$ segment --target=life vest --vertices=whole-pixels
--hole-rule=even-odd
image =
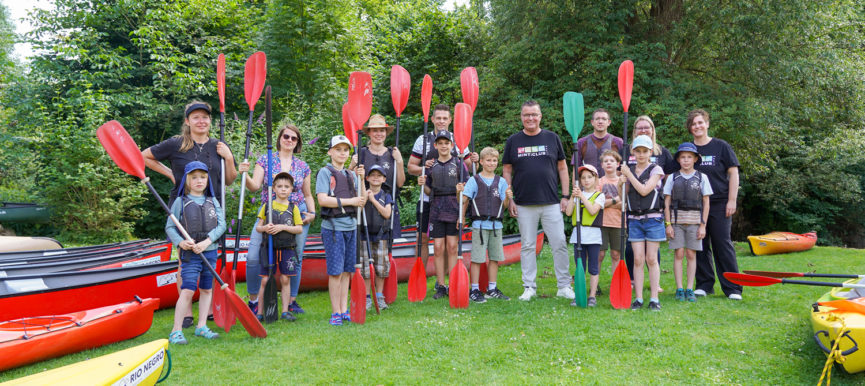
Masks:
[[[459,175],[461,165],[458,162],[458,158],[452,156],[451,159],[445,162],[441,162],[436,160],[430,170],[429,175],[431,179],[431,189],[434,196],[452,195],[456,195],[456,184],[460,182]]]
[[[364,213],[367,226],[366,230],[371,237],[377,235],[380,240],[384,234],[385,234],[389,226],[389,220],[386,220],[379,212],[372,202],[368,201],[365,206]],[[387,192],[382,192],[381,198],[378,200],[380,205],[384,206],[385,204],[384,196]]]
[[[673,211],[674,217],[674,222],[677,221],[678,210],[699,210],[702,214],[703,205],[701,184],[702,180],[702,174],[695,170],[695,174],[690,178],[684,178],[679,170],[672,175],[673,181],[673,185],[671,193],[671,202],[670,207]]]
[[[328,196],[335,197],[342,199],[355,198],[357,194],[354,179],[347,170],[338,171],[333,166],[328,164],[326,167],[331,173],[331,178]],[[332,208],[324,207],[321,210],[323,219],[326,219],[352,216],[356,214],[356,207],[352,206],[344,207],[340,203],[339,207]]]
[[[206,197],[204,203],[199,205],[193,200],[186,196],[182,196],[182,211],[181,220],[183,226],[196,243],[207,239],[209,232],[216,228],[218,224],[218,217],[215,206],[213,202],[214,197]]]
[[[662,212],[661,198],[661,192],[659,187],[655,186],[650,194],[642,197],[633,187],[628,190],[628,199],[627,204],[628,214],[635,216],[640,216],[652,213],[658,213]],[[651,162],[649,165],[638,178],[641,184],[646,184],[650,178],[651,172],[657,165]]]
[[[602,227],[603,223],[603,204],[600,204],[601,207],[596,214],[593,215],[589,213],[588,209],[582,203],[582,201],[578,201],[579,207],[581,211],[581,225],[588,227]],[[599,191],[593,193],[588,200],[592,202],[602,193]],[[576,210],[572,218],[572,226],[576,226]]]
[[[488,186],[483,181],[480,175],[475,175],[474,177],[477,187],[477,193],[474,199],[470,200],[472,204],[471,208],[470,217],[473,220],[490,221],[500,221],[504,218],[502,208],[503,200],[498,189],[501,177],[497,175],[493,178],[492,184]]]
[[[368,147],[361,147],[358,152],[359,156],[359,161],[368,173],[370,166],[377,165],[381,167],[385,170],[385,181],[381,188],[388,194],[393,193],[392,186],[395,169],[395,161],[392,155],[393,147],[387,147],[385,153],[381,155],[373,154]]]
[[[271,220],[274,225],[285,225],[294,226],[294,211],[295,205],[290,203],[287,210],[280,212],[274,209],[271,210]],[[272,236],[274,250],[275,249],[293,249],[296,245],[296,235],[286,231],[282,231]]]
[[[583,158],[582,156],[583,163],[592,165],[599,171],[603,171],[600,165],[600,155],[607,150],[611,150],[612,146],[613,135],[609,134],[599,149],[595,144],[594,134],[590,134],[583,145],[582,152]]]

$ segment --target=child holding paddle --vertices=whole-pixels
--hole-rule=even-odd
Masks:
[[[510,300],[508,296],[504,295],[497,287],[497,275],[499,262],[504,261],[504,254],[502,241],[503,215],[503,209],[513,197],[513,192],[508,186],[504,179],[494,173],[498,165],[499,153],[495,148],[486,147],[480,153],[481,172],[468,180],[464,187],[462,183],[457,185],[457,190],[467,197],[461,209],[465,212],[471,200],[471,214],[473,231],[471,257],[470,276],[471,283],[470,298],[474,303],[485,303],[487,298]],[[489,281],[486,294],[481,292],[479,284],[480,270],[488,255],[490,261],[487,267]]]
[[[574,186],[571,197],[566,207],[565,214],[570,216],[578,209],[581,216],[575,216],[574,221],[579,217],[579,240],[577,236],[578,229],[575,222],[570,239],[570,244],[581,244],[581,256],[584,267],[588,264],[588,271],[590,275],[590,281],[589,296],[586,304],[589,308],[596,306],[597,302],[596,298],[599,279],[599,271],[598,256],[602,241],[601,228],[603,220],[603,208],[606,196],[598,188],[598,172],[594,166],[588,164],[579,167],[577,173],[580,182]],[[576,300],[570,305],[577,306]]]
[[[675,296],[676,300],[695,302],[694,285],[696,269],[696,252],[702,250],[702,240],[706,235],[706,223],[709,211],[709,200],[713,192],[708,177],[694,168],[702,159],[695,145],[688,142],[680,144],[674,156],[680,166],[680,170],[673,173],[664,185],[666,234],[669,239],[669,248],[675,250],[674,272],[677,288]],[[682,281],[683,271],[682,263],[685,256],[687,260],[687,289],[683,289]]]
[[[296,276],[299,260],[296,250],[296,235],[302,233],[303,223],[298,206],[291,204],[289,198],[294,188],[294,180],[289,172],[281,172],[273,178],[273,189],[276,196],[271,204],[272,208],[269,218],[266,212],[266,205],[262,206],[258,214],[259,221],[255,231],[272,236],[274,258],[273,265],[262,262],[260,266],[261,286],[265,287],[269,276],[273,274],[277,266],[281,274],[280,281],[282,300],[282,310],[281,319],[294,322],[297,318],[289,311],[291,288],[291,276]],[[267,241],[263,241],[260,256],[267,256]],[[263,320],[264,307],[259,307],[257,316],[259,320]],[[262,304],[265,294],[262,290],[258,295],[258,301]]]
[[[183,319],[191,304],[194,292],[198,289],[200,293],[199,302],[199,320],[194,335],[209,339],[218,338],[218,334],[210,330],[206,324],[207,318],[203,316],[209,312],[212,296],[213,277],[211,271],[205,268],[201,257],[207,258],[212,266],[217,262],[217,246],[214,242],[224,233],[226,227],[224,213],[214,195],[213,186],[209,178],[207,165],[199,161],[192,161],[185,166],[184,175],[179,182],[183,189],[171,207],[171,211],[195,241],[185,240],[171,219],[167,220],[165,230],[172,242],[180,248],[181,280],[181,291],[175,309],[174,325],[168,341],[177,344],[188,344],[182,332]]]
[[[329,324],[336,326],[342,325],[344,321],[352,321],[348,312],[348,302],[349,280],[357,259],[356,243],[357,227],[355,216],[358,207],[363,207],[366,203],[366,195],[356,196],[356,187],[364,173],[363,165],[357,165],[356,173],[346,170],[344,166],[351,150],[351,143],[348,138],[342,135],[332,137],[328,152],[331,162],[319,170],[316,179],[316,195],[322,212],[321,235],[325,251],[329,293],[332,312]]]
[[[393,208],[391,195],[382,189],[386,176],[384,169],[378,165],[372,165],[369,170],[366,178],[369,188],[365,193],[367,197],[367,202],[364,208],[364,212],[366,223],[366,231],[361,233],[361,247],[359,252],[361,263],[361,273],[366,282],[368,288],[370,288],[370,265],[368,261],[372,258],[375,272],[376,301],[380,310],[388,308],[383,292],[385,279],[390,275],[390,263],[388,259],[388,242],[390,238],[389,221]],[[373,305],[371,296],[367,292],[366,309],[370,310]],[[372,257],[368,256],[367,252],[366,243],[369,243]],[[369,234],[369,241],[365,238]]]
[[[602,242],[598,256],[598,266],[600,267],[607,249],[610,249],[611,265],[611,272],[613,272],[621,258],[620,244],[619,242],[622,230],[621,225],[621,194],[622,186],[621,181],[617,174],[622,158],[618,151],[608,150],[603,152],[600,159],[600,163],[604,171],[603,175],[599,180],[600,189],[604,194],[605,198],[602,225],[601,230],[602,238]]]

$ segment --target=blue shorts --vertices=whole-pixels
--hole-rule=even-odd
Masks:
[[[276,249],[273,251],[274,255],[274,264],[269,264],[269,260],[266,256],[260,265],[260,276],[269,276],[270,274],[274,274],[277,267],[282,275],[291,276],[297,276],[297,267],[299,266],[299,262],[294,251],[290,249]],[[262,253],[262,255],[266,255],[266,253]]]
[[[337,276],[343,273],[349,273],[354,272],[354,267],[357,261],[356,240],[356,231],[339,231],[323,228],[321,230],[322,243],[325,251],[327,274],[331,276]]]
[[[181,289],[186,289],[194,291],[198,288],[206,290],[212,289],[214,278],[210,270],[204,267],[204,264],[199,255],[187,250],[180,250],[181,264],[181,278],[182,280]],[[217,258],[217,249],[205,251],[201,254],[211,263],[211,266],[215,266]]]
[[[664,221],[663,217],[655,217],[657,218],[631,219],[628,220],[628,242],[635,242],[648,241],[657,242],[661,242],[666,240]]]

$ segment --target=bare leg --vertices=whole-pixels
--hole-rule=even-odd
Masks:
[[[328,275],[328,286],[330,302],[331,302],[332,313],[341,313],[340,301],[341,301],[341,284],[342,275]]]
[[[205,290],[203,289],[199,289],[200,296],[199,297],[199,318],[198,322],[197,327],[206,327],[207,317],[207,313],[209,312],[212,300],[212,289]]]
[[[686,249],[685,252],[687,260],[687,281],[688,289],[693,289],[694,285],[696,269],[696,250]]]
[[[660,268],[657,256],[659,244],[658,242],[646,241],[646,256],[644,256],[647,267],[648,268],[650,285],[650,294],[651,298],[657,299],[659,291]]]
[[[290,302],[291,295],[290,297],[291,289],[290,285],[291,283],[291,278],[286,275],[280,275],[281,288],[282,312],[287,312]]]
[[[348,297],[350,277],[349,273],[344,272],[340,277],[339,281],[340,291],[339,295],[342,297],[339,300],[339,306],[341,307],[339,311],[341,313],[346,313],[348,308]]]
[[[185,289],[180,291],[179,297],[176,303],[175,309],[174,324],[171,332],[182,330],[182,322],[185,315],[186,317],[186,312],[191,309],[192,299],[194,293],[195,292],[187,289]]]
[[[442,286],[446,285],[445,284],[446,271],[445,270],[445,253],[446,255],[445,247],[446,245],[445,238],[434,238],[434,260],[437,283]]]
[[[611,263],[611,276],[614,271],[615,271],[616,267],[621,259],[621,252],[619,251],[613,250],[611,247],[610,251]]]
[[[634,265],[633,269],[634,279],[634,286],[635,296],[638,300],[643,298],[644,272],[643,268],[646,258],[644,246],[645,241],[640,242],[632,242],[632,248],[634,252]]]
[[[263,315],[263,309],[264,311],[263,303],[264,291],[260,291],[257,295],[257,300],[261,306],[258,309],[258,315]],[[261,276],[261,288],[265,288],[265,286],[269,278],[268,276]]]
[[[481,265],[477,263],[472,262],[470,265],[470,278],[471,284],[478,284],[479,280],[480,270]]]
[[[596,297],[599,281],[599,275],[590,275],[590,292],[589,296],[592,297]]]
[[[488,264],[488,277],[490,282],[497,282],[498,264],[500,264],[496,261],[494,261],[490,260]]]
[[[447,245],[448,265],[448,273],[452,270],[457,263],[458,253],[458,248],[459,236],[446,236]]]

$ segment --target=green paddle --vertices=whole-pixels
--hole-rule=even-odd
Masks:
[[[572,183],[578,184],[577,173],[578,166],[577,161],[578,148],[577,143],[584,124],[584,103],[582,94],[574,92],[565,92],[563,99],[563,113],[566,127],[572,139],[574,155],[574,172]],[[585,269],[582,262],[581,232],[580,231],[581,220],[580,216],[581,208],[579,204],[579,197],[575,197],[577,204],[574,210],[572,219],[572,223],[576,228],[577,242],[574,247],[574,255],[577,266],[575,270],[574,283],[575,301],[576,305],[584,308],[587,307],[587,299],[585,275]]]

